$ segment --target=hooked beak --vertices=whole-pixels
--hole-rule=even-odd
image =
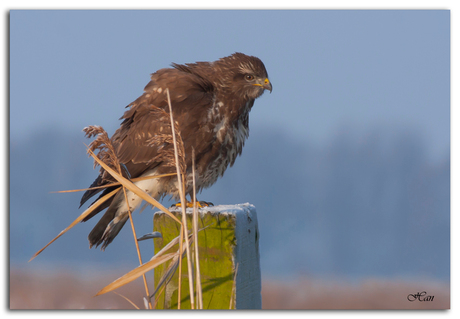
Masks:
[[[263,87],[261,88],[263,88],[270,91],[271,94],[272,90],[272,85],[268,78],[265,78],[264,82],[263,83],[263,84],[256,83],[252,85]]]
[[[271,94],[272,90],[272,85],[268,78],[267,77],[264,81],[264,85],[262,87],[265,89],[270,91]]]

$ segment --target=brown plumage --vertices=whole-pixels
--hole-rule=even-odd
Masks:
[[[185,158],[186,176],[191,174],[191,155],[194,148],[196,171],[196,186],[198,191],[210,186],[223,174],[229,165],[233,165],[237,156],[241,154],[244,143],[249,134],[248,117],[255,99],[261,96],[266,89],[271,91],[272,87],[264,65],[260,59],[240,53],[236,53],[213,62],[200,62],[181,65],[172,63],[172,68],[161,69],[152,74],[150,82],[146,85],[144,94],[126,107],[130,107],[122,117],[121,126],[110,139],[119,161],[131,178],[175,172],[175,168],[167,158],[172,153],[173,145],[168,138],[172,132],[169,120],[169,111],[165,90],[169,89],[174,120],[177,124],[176,128],[182,139]],[[128,219],[127,207],[123,193],[119,191],[115,196],[88,216],[85,221],[108,207],[107,211],[88,236],[90,247],[102,244],[102,250],[113,240]],[[176,200],[179,196],[175,178],[164,177],[159,179],[151,179],[135,183],[157,199],[171,194]],[[102,186],[113,181],[112,177],[102,169],[100,174],[90,187]],[[141,199],[128,191],[128,200],[132,211],[141,204]],[[102,189],[87,190],[82,198],[81,205]],[[191,178],[187,178],[186,193],[191,195],[192,189]],[[104,190],[100,197],[112,191],[113,186]]]

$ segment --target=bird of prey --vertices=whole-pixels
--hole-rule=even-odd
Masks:
[[[175,172],[175,167],[167,163],[164,155],[174,147],[173,143],[165,141],[155,143],[155,139],[162,134],[171,132],[171,126],[161,119],[164,114],[169,114],[166,90],[168,88],[170,95],[173,117],[182,138],[186,168],[185,176],[191,176],[192,149],[195,155],[196,187],[197,192],[214,184],[218,178],[222,176],[229,165],[233,165],[237,156],[241,154],[244,143],[249,133],[249,113],[256,99],[266,90],[273,91],[264,63],[259,58],[241,53],[235,53],[216,61],[181,64],[173,63],[171,68],[163,68],[151,75],[151,81],[144,87],[144,93],[127,107],[128,109],[121,118],[122,124],[110,139],[118,159],[130,178],[171,173]],[[87,216],[85,221],[107,208],[103,216],[95,226],[88,236],[90,247],[102,245],[101,250],[105,249],[117,235],[129,217],[126,200],[121,188],[117,194]],[[163,177],[134,182],[139,187],[158,200],[169,194],[176,200],[179,196],[176,177]],[[100,174],[90,187],[104,186],[115,180],[101,168]],[[143,200],[127,189],[127,198],[131,212],[141,204]],[[100,192],[103,188],[86,190],[81,200],[80,207],[90,198]],[[192,195],[192,179],[187,177],[185,186],[186,194]],[[98,199],[114,190],[117,186],[112,186],[104,189]]]

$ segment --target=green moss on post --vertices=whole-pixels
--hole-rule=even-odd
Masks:
[[[204,309],[229,309],[232,298],[232,308],[261,308],[260,293],[261,288],[258,243],[258,235],[257,218],[254,206],[249,204],[221,206],[200,209],[198,222],[199,228],[206,228],[198,233],[200,268]],[[180,226],[164,213],[155,213],[154,218],[154,231],[161,232],[163,238],[154,238],[155,254],[174,238],[179,235]],[[156,309],[177,309],[178,291],[178,272],[177,270],[172,279],[161,294]],[[181,309],[190,309],[189,284],[186,259],[184,255],[182,266]],[[156,268],[154,280],[155,288],[169,265],[169,262]],[[191,230],[192,220],[192,210],[187,208],[187,225]],[[173,209],[172,212],[181,220],[181,214],[178,209]],[[177,245],[170,251],[177,251]],[[235,278],[235,271],[238,263],[238,270]],[[233,299],[231,292],[235,289]],[[248,284],[252,286],[248,290]]]

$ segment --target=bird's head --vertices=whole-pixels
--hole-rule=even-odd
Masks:
[[[258,57],[250,56],[240,53],[234,53],[233,55],[221,59],[220,61],[225,62],[226,67],[228,68],[232,75],[230,79],[231,83],[230,86],[234,94],[237,94],[245,98],[255,99],[261,96],[264,92],[266,90],[272,91],[272,85],[268,77],[268,74],[262,61]]]

